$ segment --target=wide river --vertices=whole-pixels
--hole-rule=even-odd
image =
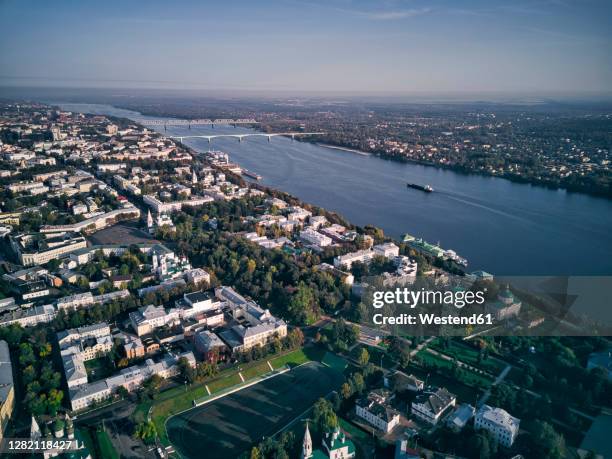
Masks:
[[[228,152],[232,160],[263,176],[261,183],[290,193],[305,201],[337,212],[358,225],[372,224],[383,229],[387,235],[399,238],[406,232],[455,251],[468,259],[470,270],[483,269],[495,274],[512,275],[612,275],[612,200],[511,182],[503,179],[463,174],[427,166],[394,162],[366,155],[338,150],[280,137],[272,138],[271,143],[264,137],[250,137],[240,142],[231,138],[214,139],[210,145],[206,139],[185,139],[185,143],[200,153],[212,149]],[[201,135],[254,132],[248,128],[225,126],[192,126],[190,130],[186,127],[168,126],[166,135]],[[106,105],[55,103],[67,110],[119,116],[134,119],[156,119]],[[407,182],[431,185],[436,191],[429,194],[405,187]]]

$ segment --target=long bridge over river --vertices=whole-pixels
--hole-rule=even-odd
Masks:
[[[184,139],[198,138],[203,139],[207,139],[209,143],[215,138],[237,138],[241,143],[243,139],[247,137],[267,137],[270,142],[272,137],[280,136],[289,137],[293,140],[297,136],[301,136],[322,135],[326,132],[283,132],[279,133],[255,133],[233,134],[200,135],[176,136],[170,136],[170,138],[178,140],[182,143]]]

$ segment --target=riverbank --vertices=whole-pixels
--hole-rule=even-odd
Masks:
[[[600,189],[578,185],[564,184],[549,180],[542,179],[536,180],[532,178],[509,173],[498,174],[480,170],[476,170],[462,165],[454,164],[447,164],[410,158],[405,156],[390,154],[379,150],[371,152],[365,152],[349,146],[333,145],[304,139],[300,139],[300,141],[313,143],[322,147],[351,152],[367,156],[374,156],[384,160],[402,163],[415,164],[447,170],[466,175],[486,177],[493,177],[507,180],[514,183],[527,184],[532,186],[541,187],[552,190],[561,190],[573,193],[580,193],[596,197],[607,199],[612,199],[612,189],[608,190]]]
[[[337,146],[323,143],[317,143],[315,142],[316,145],[326,148],[353,153],[365,156],[370,156],[373,154],[362,151],[350,148]]]

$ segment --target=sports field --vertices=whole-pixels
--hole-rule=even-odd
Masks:
[[[335,368],[329,367],[316,362],[310,362],[288,372],[219,399],[170,418],[166,424],[168,437],[175,448],[184,459],[193,459],[205,456],[208,459],[235,457],[266,436],[272,435],[306,410],[320,397],[339,387],[343,380],[342,372]]]

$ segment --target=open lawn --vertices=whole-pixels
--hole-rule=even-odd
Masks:
[[[319,349],[308,349],[308,351],[304,351],[303,348],[295,351],[288,354],[271,359],[270,362],[275,370],[283,367],[287,365],[293,367],[307,362],[311,360],[321,360],[322,354]]]
[[[108,434],[104,431],[96,431],[96,440],[100,457],[106,459],[119,459],[119,455],[115,449]]]
[[[265,360],[240,365],[245,382],[243,383],[238,374],[238,368],[232,368],[222,371],[213,379],[200,384],[195,384],[187,387],[179,386],[160,393],[155,400],[143,402],[137,407],[134,417],[137,423],[145,420],[149,411],[152,420],[156,426],[158,434],[162,443],[168,444],[164,425],[169,416],[191,408],[194,400],[203,399],[209,396],[205,386],[209,388],[212,394],[218,393],[243,384],[247,384],[253,379],[271,372]],[[295,365],[299,362],[308,361],[313,355],[310,350],[299,349],[269,360],[276,370],[286,365]]]
[[[430,345],[430,347],[451,357],[455,357],[459,360],[475,367],[489,372],[494,375],[498,375],[506,366],[506,364],[497,358],[490,356],[486,359],[478,361],[479,354],[478,350],[466,344],[452,340],[450,340],[448,348],[441,345],[441,339],[435,339]]]
[[[461,373],[459,377],[461,381],[471,385],[476,384],[485,387],[489,387],[493,381],[490,377],[476,373],[464,367],[461,367]],[[439,368],[451,369],[453,366],[453,362],[442,357],[431,353],[426,350],[422,350],[416,355],[422,360],[424,364],[437,366]]]
[[[358,360],[362,350],[365,348],[370,356],[369,361],[375,365],[380,366],[382,360],[382,366],[385,368],[390,368],[394,366],[394,362],[390,357],[389,353],[375,347],[364,344],[360,344],[351,351],[351,355],[354,359]]]
[[[444,387],[457,396],[458,402],[474,404],[483,391],[466,385],[452,378],[432,372],[429,372],[424,369],[411,363],[405,372],[408,374],[413,374],[420,379],[427,382],[427,384],[439,387]]]
[[[78,437],[84,442],[87,449],[92,455],[95,454],[96,449],[96,445],[95,441],[92,436],[92,432],[89,429],[85,428],[81,428],[83,429],[78,429]]]
[[[166,424],[168,438],[183,458],[189,459],[202,457],[203,450],[208,459],[235,457],[263,438],[274,434],[309,408],[319,397],[324,396],[341,384],[344,379],[342,373],[335,369],[316,362],[310,362],[285,373],[169,418]]]

